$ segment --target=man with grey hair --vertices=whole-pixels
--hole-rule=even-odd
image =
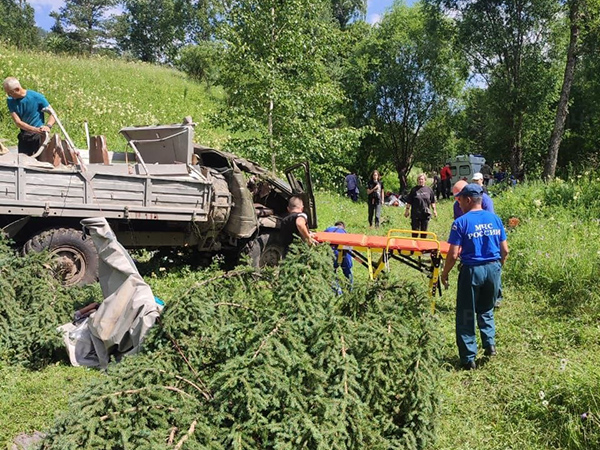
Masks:
[[[46,125],[44,122],[44,114],[43,109],[49,106],[49,103],[41,93],[31,90],[24,89],[16,78],[10,76],[4,80],[3,85],[4,90],[7,95],[7,106],[13,120],[20,131],[18,135],[18,152],[29,155],[33,155],[42,145],[44,133],[49,133],[55,122],[54,118],[51,114]]]

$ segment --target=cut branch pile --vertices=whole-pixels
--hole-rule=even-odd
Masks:
[[[434,319],[427,313],[429,301],[416,289],[384,280],[339,296],[334,293],[331,252],[324,246],[318,249],[294,248],[280,268],[256,274],[251,268],[237,268],[235,276],[219,277],[207,272],[206,281],[172,295],[159,324],[147,339],[143,352],[109,368],[109,373],[72,399],[71,408],[60,417],[42,444],[42,449],[119,448],[221,449],[225,448],[252,449],[298,448],[349,449],[429,448],[433,442],[437,409],[436,382],[439,364]]]
[[[10,364],[19,364],[32,368],[39,368],[55,360],[57,352],[64,352],[64,344],[56,327],[72,319],[73,311],[88,301],[102,299],[101,293],[96,288],[80,289],[76,288],[68,289],[63,287],[53,278],[49,269],[49,258],[47,253],[32,253],[21,257],[10,247],[5,239],[0,234],[0,359]]]

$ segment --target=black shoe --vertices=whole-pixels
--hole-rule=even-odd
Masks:
[[[462,364],[462,369],[465,370],[475,370],[477,367],[475,361],[469,361],[469,362],[463,365]]]
[[[497,354],[496,348],[495,345],[488,346],[490,347],[485,348],[484,353],[485,356],[496,356]]]

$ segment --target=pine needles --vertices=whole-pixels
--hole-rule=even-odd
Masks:
[[[301,246],[293,249],[281,268],[257,273],[243,266],[227,276],[207,275],[206,280],[181,292],[167,306],[159,324],[148,337],[143,354],[126,358],[73,400],[71,408],[57,422],[42,445],[43,449],[119,448],[286,449],[351,449],[428,448],[432,444],[438,407],[435,385],[439,365],[434,320],[428,313],[428,300],[412,287],[395,285],[386,280],[338,297],[334,290],[330,251],[326,246],[310,250]]]
[[[0,235],[0,359],[13,364],[20,364],[30,368],[39,368],[52,361],[64,346],[60,334],[55,328],[71,319],[75,308],[85,302],[84,298],[101,299],[101,294],[90,288],[86,290],[64,288],[53,278],[49,269],[49,259],[47,253],[31,253],[22,257],[17,255],[4,238]]]

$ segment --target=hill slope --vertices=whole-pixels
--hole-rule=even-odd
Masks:
[[[176,70],[137,62],[129,62],[100,57],[85,59],[67,56],[58,56],[50,53],[26,52],[0,46],[0,75],[2,79],[11,76],[18,77],[24,88],[36,90],[44,94],[55,110],[77,147],[85,148],[85,137],[83,122],[88,120],[91,135],[105,134],[110,150],[121,150],[125,148],[125,140],[118,136],[118,130],[124,126],[178,123],[186,116],[191,116],[196,123],[196,141],[211,146],[219,146],[225,138],[225,132],[218,130],[208,124],[208,118],[218,103],[219,91],[208,91],[205,86],[191,81],[182,73]],[[0,138],[7,139],[8,145],[16,145],[17,130],[4,104],[0,105]]]

